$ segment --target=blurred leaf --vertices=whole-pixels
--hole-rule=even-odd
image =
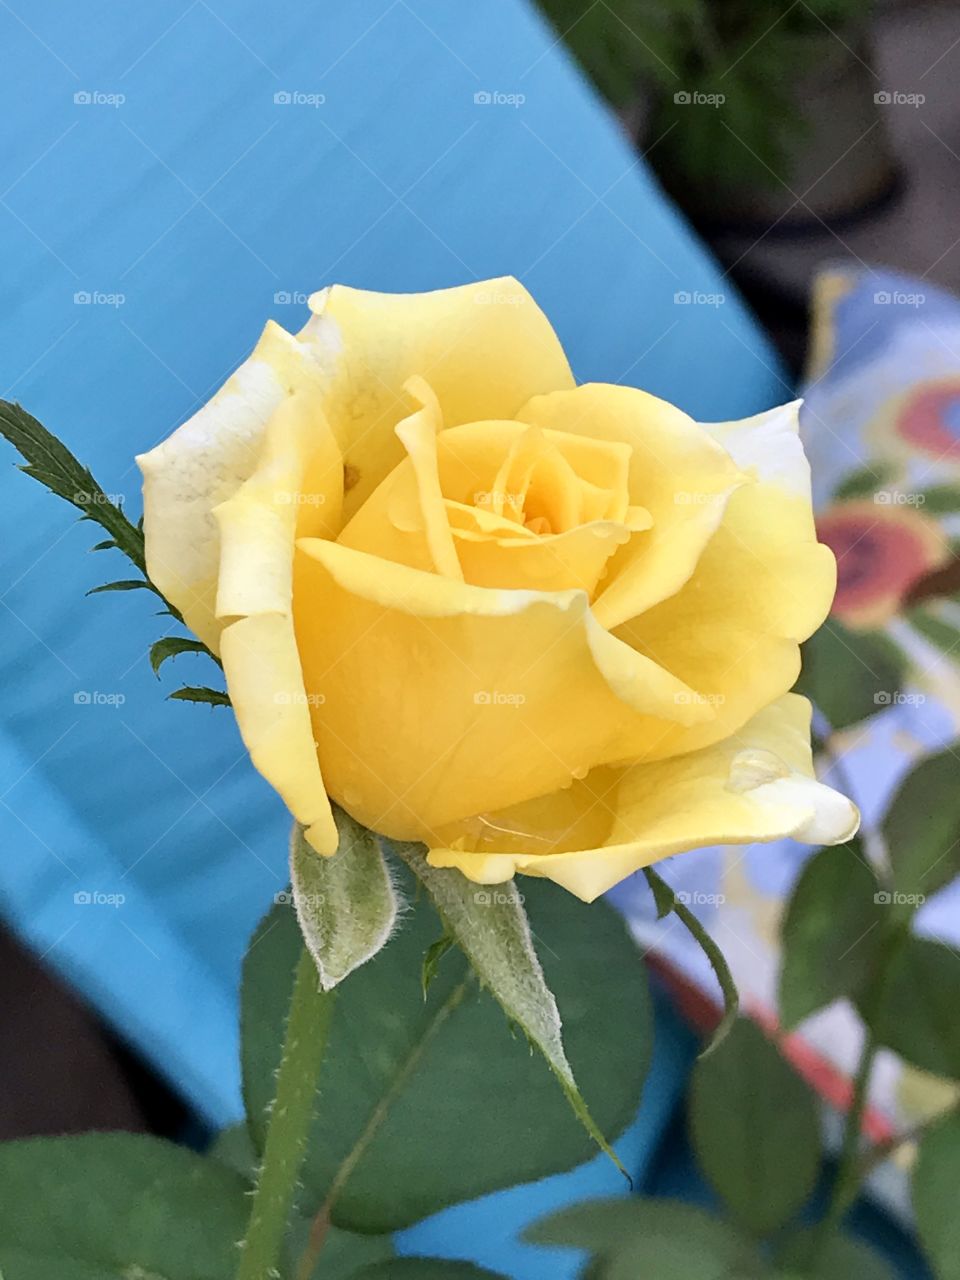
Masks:
[[[819,850],[805,865],[789,900],[782,928],[782,956],[779,989],[779,1006],[783,1026],[790,1029],[805,1017],[842,996],[852,998],[862,991],[872,976],[883,947],[887,907],[877,900],[879,886],[858,838],[847,845]]]
[[[242,1237],[248,1212],[245,1180],[224,1166],[151,1136],[115,1133],[58,1138],[38,1138],[0,1144],[0,1263],[12,1280],[22,1274],[41,1280],[81,1279],[78,1263],[100,1269],[101,1276],[150,1276],[151,1280],[232,1280],[236,1266],[236,1241]],[[33,1269],[18,1269],[17,1254],[34,1255]]]
[[[832,616],[802,647],[803,668],[795,689],[808,697],[823,714],[834,730],[840,730],[874,715],[888,705],[903,683],[907,661],[897,646],[880,632],[851,632]]]
[[[334,815],[339,835],[338,851],[332,856],[322,857],[305,842],[302,825],[293,823],[290,858],[294,904],[301,933],[315,963],[322,989],[329,992],[360,966],[372,959],[386,944],[397,922],[398,899],[376,836],[335,805]]]
[[[871,996],[869,1005],[877,1011],[872,1019],[877,1038],[911,1064],[936,1075],[960,1080],[960,954],[943,943],[909,935],[904,937],[888,963],[885,978],[876,1000]]]
[[[457,870],[430,867],[422,845],[390,843],[391,847],[409,866],[428,893],[447,932],[456,940],[483,986],[495,997],[509,1021],[519,1027],[532,1045],[539,1050],[556,1077],[577,1118],[597,1144],[623,1172],[623,1167],[593,1118],[577,1084],[564,1049],[559,1012],[554,995],[547,984],[533,942],[522,895],[514,881],[490,888],[479,887]]]
[[[702,1170],[738,1222],[761,1238],[779,1229],[808,1200],[817,1180],[821,1154],[818,1106],[810,1090],[758,1028],[747,1019],[740,1019],[722,1046],[709,1058],[700,1060],[693,1071],[690,1101],[691,1136]]]
[[[823,1242],[815,1229],[805,1229],[791,1235],[778,1258],[779,1266],[776,1275],[786,1280],[831,1280],[896,1280],[897,1274],[882,1256],[860,1241],[847,1235],[833,1234]]]
[[[222,1164],[240,1174],[249,1182],[253,1181],[257,1164],[257,1155],[251,1142],[248,1129],[245,1123],[239,1123],[223,1130],[216,1136],[207,1153],[209,1158]]]
[[[576,1248],[589,1251],[595,1260],[588,1276],[603,1280],[638,1280],[639,1276],[659,1280],[744,1280],[769,1274],[752,1242],[737,1233],[733,1227],[698,1208],[671,1200],[630,1198],[585,1201],[541,1219],[525,1230],[524,1238],[535,1244]]]
[[[905,777],[894,796],[883,823],[883,831],[891,860],[895,889],[909,899],[919,896],[927,898],[954,879],[960,871],[960,758],[952,747],[926,758]],[[918,904],[907,901],[905,915]]]
[[[960,1280],[960,1216],[957,1212],[957,1193],[960,1186],[960,1116],[954,1115],[925,1134],[920,1142],[917,1162],[913,1173],[912,1196],[921,1243],[935,1270],[938,1280]]]
[[[416,903],[390,945],[352,975],[334,1012],[315,1119],[302,1176],[304,1213],[312,1213],[332,1197],[332,1222],[347,1229],[375,1232],[402,1228],[449,1204],[572,1167],[594,1154],[592,1143],[570,1115],[564,1097],[542,1059],[509,1032],[500,1008],[488,993],[479,993],[464,956],[451,951],[423,1000],[420,960],[437,933],[437,915],[426,899]],[[552,885],[530,880],[524,889],[548,984],[557,996],[570,1063],[603,1133],[617,1135],[634,1116],[652,1044],[645,970],[622,920],[602,902],[588,906]],[[245,961],[242,1007],[242,1049],[245,1099],[255,1144],[260,1147],[274,1083],[283,1014],[301,941],[295,918],[289,907],[277,906],[258,929]]]
[[[906,611],[905,615],[909,623],[927,640],[952,658],[955,662],[960,662],[960,630],[952,623],[944,620],[931,611],[929,607],[920,606]]]

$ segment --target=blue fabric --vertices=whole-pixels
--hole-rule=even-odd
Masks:
[[[5,70],[0,90],[5,129],[0,255],[5,292],[0,322],[0,386],[66,439],[111,493],[140,509],[134,454],[154,444],[197,407],[252,346],[267,315],[294,329],[306,318],[302,295],[332,280],[383,290],[420,290],[508,272],[521,276],[555,322],[579,377],[640,384],[705,418],[749,414],[784,397],[776,361],[757,329],[532,9],[518,0],[467,6],[443,0],[351,0],[350,5],[169,0],[142,7],[101,0],[74,7],[36,0],[22,19],[0,5]],[[183,656],[158,685],[146,664],[147,645],[166,629],[142,591],[83,600],[83,591],[125,570],[117,557],[85,555],[93,527],[72,528],[66,508],[9,468],[1,473],[0,639],[1,899],[4,917],[216,1126],[238,1117],[237,980],[246,937],[285,879],[285,814],[247,762],[229,714],[164,702],[175,684],[210,678],[197,659]],[[664,1107],[645,1116],[637,1162],[663,1123]],[[669,1097],[672,1067],[650,1096]]]

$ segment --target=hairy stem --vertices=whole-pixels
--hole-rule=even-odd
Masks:
[[[315,965],[308,951],[304,947],[297,967],[277,1081],[276,1093],[269,1120],[261,1167],[236,1280],[262,1280],[279,1274],[278,1266],[295,1198],[309,1128],[313,1115],[317,1080],[323,1060],[333,1005],[333,992],[321,992]]]

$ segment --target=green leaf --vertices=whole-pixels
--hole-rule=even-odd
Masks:
[[[712,968],[720,986],[724,1004],[724,1015],[699,1056],[703,1058],[714,1052],[724,1041],[736,1023],[739,1009],[739,994],[734,979],[721,950],[693,912],[683,903],[678,900],[673,890],[652,867],[643,868],[643,873],[654,894],[659,919],[672,910],[704,952]]]
[[[816,1229],[806,1229],[791,1234],[779,1256],[776,1275],[784,1280],[853,1280],[896,1280],[896,1273],[882,1257],[862,1242],[847,1235],[833,1234],[826,1241],[822,1241]]]
[[[430,986],[437,975],[439,964],[443,957],[455,944],[454,940],[449,934],[445,933],[430,945],[424,955],[421,972],[421,980],[424,998],[428,995]]]
[[[0,399],[0,432],[19,452],[26,463],[21,469],[104,528],[117,546],[145,576],[144,541],[142,531],[128,520],[118,505],[114,503],[95,481],[90,471],[77,460],[62,442],[17,404]]]
[[[907,610],[905,616],[910,625],[932,644],[955,659],[960,658],[960,631],[954,623],[944,620],[928,605]]]
[[[895,890],[904,898],[902,914],[909,915],[921,902],[954,879],[960,871],[960,758],[954,746],[925,759],[907,775],[894,796],[883,823],[883,830],[891,861]]]
[[[909,935],[904,938],[889,961],[882,987],[875,1002],[871,996],[870,1004],[877,1009],[872,1021],[877,1038],[912,1064],[934,1074],[960,1080],[960,953],[940,942]]]
[[[17,1278],[17,1253],[33,1255],[39,1265],[49,1253],[49,1270],[34,1269],[35,1280],[65,1280],[68,1264],[87,1264],[106,1276],[149,1276],[151,1280],[232,1280],[237,1264],[236,1241],[242,1236],[248,1210],[245,1180],[224,1166],[154,1137],[117,1133],[8,1142],[0,1146],[0,1268]]]
[[[168,695],[171,700],[180,700],[198,703],[203,703],[215,706],[231,706],[229,695],[225,692],[206,687],[185,686]]]
[[[721,1048],[709,1058],[698,1062],[693,1073],[690,1100],[691,1135],[703,1172],[739,1223],[761,1238],[777,1230],[805,1203],[815,1186],[821,1158],[819,1114],[813,1094],[754,1023],[741,1018]]]
[[[302,825],[295,823],[291,834],[290,862],[294,903],[301,932],[315,963],[322,989],[329,991],[360,966],[377,954],[389,939],[397,919],[398,899],[375,835],[334,806],[334,815],[340,836],[337,853],[329,858],[319,855],[305,842]]]
[[[100,585],[90,589],[85,594],[90,595],[114,591],[149,590],[154,590],[147,580],[132,579],[134,580],[120,580]]]
[[[560,1017],[555,998],[546,981],[534,946],[522,896],[514,881],[491,887],[478,886],[456,870],[434,868],[429,865],[420,844],[390,844],[425,887],[445,927],[465,953],[482,985],[493,995],[510,1021],[518,1026],[542,1055],[557,1078],[574,1112],[592,1138],[625,1174],[623,1166],[596,1124],[580,1092],[564,1050]]]
[[[208,1157],[239,1173],[250,1182],[254,1180],[257,1163],[257,1155],[252,1145],[246,1123],[240,1123],[222,1130],[214,1140],[207,1152]]]
[[[501,1273],[497,1273],[475,1266],[471,1263],[432,1258],[406,1257],[379,1262],[363,1268],[352,1276],[350,1280],[506,1280]]]
[[[589,1274],[600,1280],[637,1280],[640,1276],[666,1280],[743,1280],[768,1274],[755,1246],[728,1224],[696,1207],[670,1200],[625,1198],[582,1202],[540,1220],[526,1230],[523,1238],[538,1245],[563,1246],[589,1251],[596,1260]]]
[[[822,849],[807,862],[790,897],[782,929],[782,958],[779,988],[779,1004],[783,1025],[790,1029],[808,1015],[839,998],[855,998],[869,983],[883,949],[887,908],[883,903],[877,880],[867,860],[860,841],[856,839],[841,847]]]
[[[795,689],[808,697],[818,707],[834,730],[840,730],[874,715],[890,704],[903,683],[907,660],[895,644],[880,632],[851,632],[832,616],[802,647],[803,668]]]
[[[912,1196],[921,1243],[936,1272],[938,1280],[960,1280],[960,1216],[957,1212],[957,1190],[960,1185],[960,1116],[953,1115],[924,1135],[920,1143],[917,1161],[913,1175]]]
[[[437,933],[437,917],[429,902],[421,898],[404,918],[403,926],[386,949],[353,974],[334,1010],[315,1121],[302,1174],[304,1212],[312,1213],[328,1201],[335,1226],[375,1233],[402,1228],[449,1204],[572,1167],[594,1154],[591,1142],[569,1114],[565,1100],[542,1059],[509,1033],[501,1010],[489,994],[479,992],[463,955],[450,952],[423,1001],[420,960]],[[603,1132],[618,1134],[634,1116],[650,1053],[650,1017],[645,970],[623,922],[605,903],[588,906],[550,885],[533,881],[525,892],[547,979],[563,1015],[568,1058]],[[245,961],[242,1008],[242,1050],[245,1098],[255,1145],[262,1144],[266,1112],[273,1094],[283,1014],[301,941],[294,914],[280,905],[263,921]],[[413,887],[410,872],[401,865],[397,873]]]
[[[153,672],[159,676],[160,669],[164,661],[184,653],[193,653],[211,656],[210,651],[203,643],[188,637],[168,636],[162,638],[151,645],[149,656],[150,664]]]

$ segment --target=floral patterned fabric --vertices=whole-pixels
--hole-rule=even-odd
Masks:
[[[863,812],[866,848],[902,777],[923,758],[960,737],[960,457],[960,301],[922,282],[889,273],[843,269],[823,271],[815,283],[813,343],[800,426],[812,467],[820,537],[834,549],[838,562],[838,589],[830,620],[808,647],[801,687],[818,703],[822,778],[852,794]],[[777,1028],[778,938],[784,904],[810,850],[786,841],[780,845],[706,849],[663,864],[664,875],[720,942],[737,980],[745,1010],[771,1029]],[[829,1103],[844,1108],[861,1045],[861,1023],[849,1003],[839,1002],[807,1019],[784,1043],[788,1054]],[[875,1072],[866,1126],[875,1141],[918,1123],[950,1102],[957,1086],[919,1071],[883,1050]],[[695,995],[716,998],[716,985],[705,959],[674,916],[657,923],[646,885],[636,876],[613,892],[637,935]],[[960,945],[960,880],[923,904],[914,920],[916,931]],[[905,1170],[915,1153],[907,1146],[884,1169],[876,1189],[891,1205],[907,1211]]]

